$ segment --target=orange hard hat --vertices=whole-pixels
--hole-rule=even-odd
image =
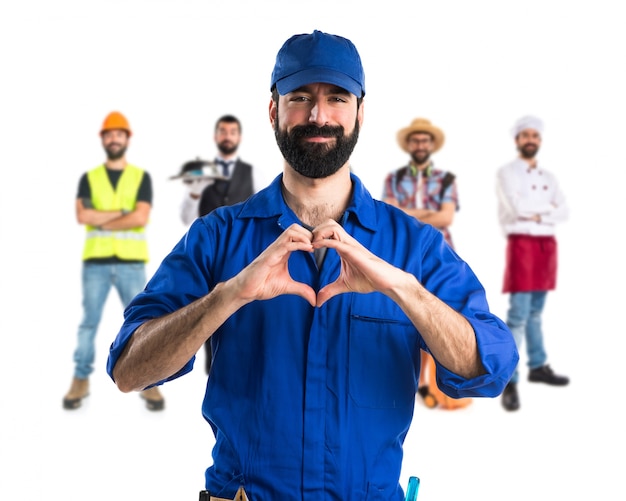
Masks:
[[[125,116],[119,112],[115,111],[109,113],[104,120],[100,133],[101,136],[105,131],[115,129],[121,129],[127,132],[129,137],[133,134],[130,128],[129,123]]]

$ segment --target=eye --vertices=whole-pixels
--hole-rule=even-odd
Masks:
[[[296,94],[298,95],[293,95],[290,99],[291,102],[306,102],[310,101],[310,98],[307,96],[300,94]]]

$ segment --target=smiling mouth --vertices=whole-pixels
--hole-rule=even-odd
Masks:
[[[326,142],[330,140],[334,139],[334,136],[329,136],[320,135],[316,136],[312,136],[304,137],[301,139],[308,142]]]

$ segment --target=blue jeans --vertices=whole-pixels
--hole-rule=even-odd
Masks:
[[[112,286],[116,288],[124,308],[128,305],[135,295],[142,291],[146,282],[145,263],[133,263],[97,264],[84,262],[82,270],[83,310],[83,318],[78,330],[78,340],[74,355],[75,368],[74,377],[85,380],[93,371],[93,364],[95,357],[95,338],[109,292]]]
[[[547,291],[536,291],[532,292],[510,293],[510,305],[506,322],[514,337],[519,352],[521,352],[521,346],[524,339],[526,340],[527,359],[527,364],[530,369],[538,368],[546,363],[547,357],[544,347],[541,317],[544,307],[547,295]],[[519,373],[517,367],[511,378],[511,382],[517,383],[519,379]]]

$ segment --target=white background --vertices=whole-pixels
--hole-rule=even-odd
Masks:
[[[205,374],[200,362],[193,373],[164,387],[166,411],[149,414],[136,394],[120,394],[104,372],[107,350],[121,323],[122,308],[112,292],[97,339],[97,370],[92,377],[92,393],[80,410],[65,412],[60,403],[73,375],[72,353],[81,312],[80,267],[84,230],[75,220],[74,203],[79,176],[105,158],[97,135],[104,116],[113,109],[124,112],[135,132],[126,158],[151,172],[156,195],[148,235],[151,247],[150,274],[185,230],[178,217],[182,185],[168,180],[186,160],[214,155],[213,126],[220,114],[233,113],[243,121],[242,158],[252,163],[268,182],[283,169],[267,115],[270,76],[277,50],[289,36],[318,29],[350,38],[361,52],[366,75],[365,123],[351,165],[375,197],[380,197],[384,175],[407,161],[395,140],[395,133],[418,116],[429,118],[447,133],[444,148],[433,156],[437,165],[457,173],[461,207],[452,228],[457,249],[482,279],[493,311],[505,317],[508,298],[500,293],[505,243],[497,224],[494,182],[496,168],[516,156],[509,130],[519,116],[536,113],[547,124],[539,159],[558,176],[571,208],[571,220],[559,227],[560,269],[558,289],[549,296],[544,323],[550,364],[573,380],[567,389],[528,384],[522,353],[521,411],[507,414],[496,400],[477,400],[467,409],[455,412],[425,409],[420,403],[406,442],[402,484],[413,474],[421,477],[420,501],[485,500],[621,499],[624,495],[619,478],[624,462],[622,380],[624,259],[622,249],[625,88],[623,16],[616,1],[498,0],[387,1],[374,3],[344,0],[296,1],[103,0],[2,1],[0,5],[0,132],[2,168],[0,187],[1,272],[0,359],[0,499],[127,500],[195,500],[203,484],[203,470],[209,465],[212,436],[200,413]]]

